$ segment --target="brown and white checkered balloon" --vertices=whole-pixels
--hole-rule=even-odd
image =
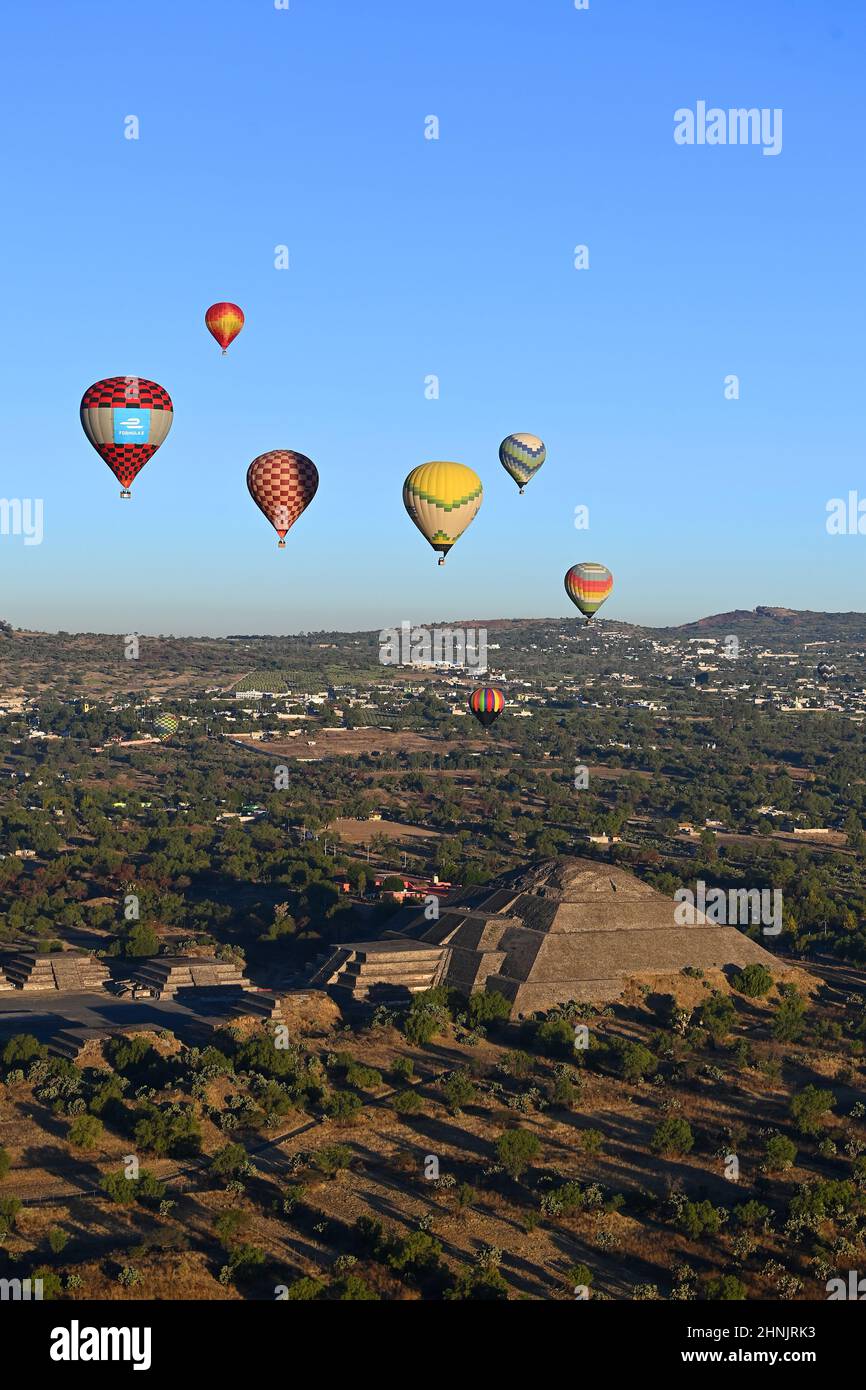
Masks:
[[[262,454],[252,461],[247,471],[247,487],[254,501],[278,532],[280,549],[285,547],[285,535],[315,496],[320,478],[315,465],[307,456],[291,450],[277,449]]]

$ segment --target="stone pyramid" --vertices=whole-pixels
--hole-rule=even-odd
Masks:
[[[543,862],[506,873],[485,886],[468,890],[442,907],[438,921],[425,919],[423,909],[407,908],[391,921],[391,931],[420,945],[445,947],[447,956],[440,979],[467,994],[479,990],[498,991],[512,1002],[512,1017],[525,1016],[574,1000],[600,1002],[621,996],[627,980],[672,974],[687,966],[706,969],[760,963],[779,969],[775,957],[737,928],[709,922],[698,913],[693,925],[679,925],[674,916],[677,904],[623,868],[576,857]]]

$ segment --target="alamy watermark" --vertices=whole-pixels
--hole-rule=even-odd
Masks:
[[[487,671],[487,630],[482,628],[435,628],[414,627],[405,619],[399,627],[384,629],[379,633],[379,660],[384,665],[429,666],[450,666],[467,668],[477,672]]]
[[[678,925],[695,925],[704,922],[709,924],[742,926],[762,925],[762,935],[773,936],[781,934],[783,923],[783,895],[781,890],[765,888],[735,889],[707,888],[704,881],[698,880],[694,891],[689,888],[679,888],[673,896],[677,904],[674,913],[674,919]]]
[[[833,498],[828,500],[826,504],[827,515],[825,525],[827,533],[831,535],[866,535],[866,498],[861,499],[856,490],[850,490],[845,498]]]
[[[28,1277],[23,1280],[19,1278],[9,1279],[4,1278],[0,1279],[0,1301],[41,1301],[43,1297],[43,1280],[39,1278],[32,1279]]]
[[[675,111],[673,137],[676,143],[682,145],[761,145],[763,155],[776,156],[782,151],[782,123],[783,113],[781,108],[731,108],[707,107],[706,101],[698,100],[695,109],[681,108]]]
[[[0,536],[24,536],[24,545],[41,545],[44,534],[43,521],[44,509],[43,498],[11,498],[0,498]]]

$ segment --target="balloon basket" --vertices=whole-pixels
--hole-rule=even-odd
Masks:
[[[282,549],[286,548],[286,544],[285,540],[278,540],[278,548]]]
[[[129,489],[125,488],[121,490],[120,495],[121,499],[131,499],[131,493]]]
[[[446,559],[445,555],[440,555],[438,562],[439,567],[445,565],[445,559]]]

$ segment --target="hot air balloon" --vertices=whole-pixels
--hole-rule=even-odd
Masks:
[[[247,487],[254,501],[277,531],[279,538],[279,548],[285,548],[285,535],[315,496],[319,483],[317,468],[307,456],[291,450],[275,449],[262,454],[253,460],[247,471]]]
[[[546,449],[542,440],[533,434],[518,433],[507,436],[499,446],[499,457],[502,465],[518,485],[520,494],[523,494],[525,486],[542,466],[546,457]]]
[[[166,438],[173,422],[173,404],[166,390],[156,383],[142,378],[129,376],[108,378],[97,382],[83,394],[80,409],[81,424],[90,442],[122,484],[121,498],[130,498],[130,484]]]
[[[435,461],[420,465],[411,471],[404,482],[403,491],[404,505],[410,517],[434,549],[440,552],[439,565],[444,564],[447,553],[475,517],[482,503],[483,491],[481,480],[472,469],[460,463]]]
[[[219,302],[210,306],[205,315],[206,326],[221,348],[225,356],[228,347],[244,326],[245,318],[243,311],[239,306],[230,302]]]
[[[165,738],[170,737],[177,732],[179,725],[179,719],[175,715],[168,713],[162,713],[155,718],[154,723],[154,728]]]
[[[494,723],[501,713],[505,703],[502,691],[497,688],[487,687],[481,687],[472,692],[468,701],[469,710],[484,728],[488,728]]]
[[[586,617],[588,622],[611,593],[613,585],[613,576],[605,566],[594,562],[581,562],[571,567],[565,576],[565,588],[571,600]]]

